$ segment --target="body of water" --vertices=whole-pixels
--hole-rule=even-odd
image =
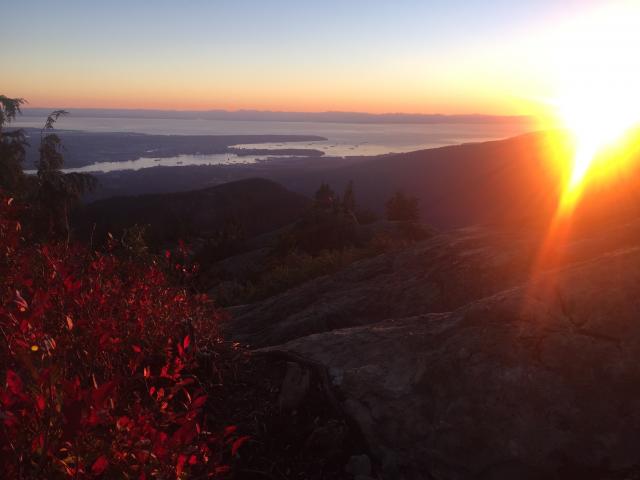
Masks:
[[[524,123],[462,123],[384,124],[301,122],[251,121],[197,119],[141,118],[68,116],[60,119],[55,126],[59,129],[78,130],[94,132],[125,132],[170,135],[262,135],[273,134],[296,135],[315,135],[326,137],[328,141],[274,143],[238,145],[238,147],[275,149],[280,148],[307,148],[320,150],[331,156],[363,156],[398,153],[465,143],[502,139],[525,133],[531,128]],[[72,171],[92,172],[148,168],[158,166],[207,165],[254,163],[267,157],[263,155],[242,157],[232,154],[216,154],[212,155],[181,155],[169,158],[146,158],[124,162],[105,162],[80,168]],[[44,118],[25,116],[11,125],[18,127],[31,127],[40,128],[44,122]]]
[[[167,166],[171,167],[189,165],[193,166],[210,165],[238,165],[255,163],[259,161],[264,161],[269,159],[264,155],[257,155],[239,156],[235,154],[227,153],[222,154],[201,154],[197,155],[185,154],[172,157],[157,158],[147,157],[142,157],[138,159],[129,161],[109,162],[101,162],[81,167],[64,169],[64,172],[69,173],[75,172],[82,173],[103,173],[121,170],[137,170],[154,167],[163,166]],[[278,158],[290,158],[287,156],[283,155],[279,155]],[[26,172],[35,174],[35,170]]]

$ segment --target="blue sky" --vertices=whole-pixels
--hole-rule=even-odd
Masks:
[[[472,86],[458,85],[460,78],[470,76],[469,63],[499,64],[502,49],[525,38],[532,39],[541,28],[575,14],[597,2],[521,1],[483,1],[353,0],[295,1],[113,0],[106,2],[84,1],[2,1],[3,24],[0,60],[11,68],[5,82],[6,94],[25,96],[35,105],[196,108],[257,108],[291,110],[346,109],[381,111],[406,111],[443,110],[449,101],[456,111],[482,108],[492,101],[482,89],[492,82],[485,71],[475,95]]]

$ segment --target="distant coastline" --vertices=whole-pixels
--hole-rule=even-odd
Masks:
[[[195,119],[237,121],[296,122],[373,124],[489,124],[520,123],[524,125],[533,123],[532,117],[524,116],[507,116],[476,114],[459,115],[394,113],[376,114],[356,112],[292,112],[245,110],[232,111],[222,110],[195,111],[167,110],[115,109],[71,108],[67,110],[75,117],[114,118],[171,119]],[[53,108],[23,108],[24,117],[45,117]]]

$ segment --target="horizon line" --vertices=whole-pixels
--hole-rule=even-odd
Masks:
[[[278,110],[243,108],[230,110],[221,108],[201,109],[186,109],[152,108],[110,107],[62,107],[65,110],[84,111],[115,111],[185,113],[261,113],[284,114],[307,114],[311,115],[318,114],[342,114],[376,116],[427,116],[431,117],[435,116],[452,117],[493,117],[528,118],[534,116],[529,114],[499,114],[474,112],[468,113],[452,113],[430,112],[432,113],[395,111],[383,112],[372,112],[353,110],[315,110],[311,111],[299,110]],[[29,106],[20,108],[22,111],[35,110],[53,110],[60,109],[61,107],[45,106]]]
[[[530,115],[505,115],[476,113],[464,114],[420,113],[405,113],[401,112],[375,113],[352,111],[292,111],[244,109],[232,110],[219,109],[199,110],[153,109],[135,108],[113,108],[71,107],[66,110],[81,117],[86,116],[110,117],[191,119],[196,118],[212,120],[243,121],[313,122],[324,123],[440,123],[477,123],[534,122],[534,117]],[[41,116],[46,115],[56,108],[48,107],[26,107],[21,109],[23,116]]]

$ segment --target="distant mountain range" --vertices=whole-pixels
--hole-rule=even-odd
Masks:
[[[527,116],[503,116],[478,114],[456,115],[395,113],[375,114],[359,112],[340,112],[336,111],[318,112],[291,112],[248,110],[227,111],[223,110],[193,111],[164,110],[120,109],[67,109],[75,117],[144,118],[232,120],[241,121],[309,122],[383,124],[440,124],[444,123],[463,124],[480,124],[515,123],[532,124],[532,118]],[[53,108],[27,108],[23,110],[23,116],[45,117]]]

